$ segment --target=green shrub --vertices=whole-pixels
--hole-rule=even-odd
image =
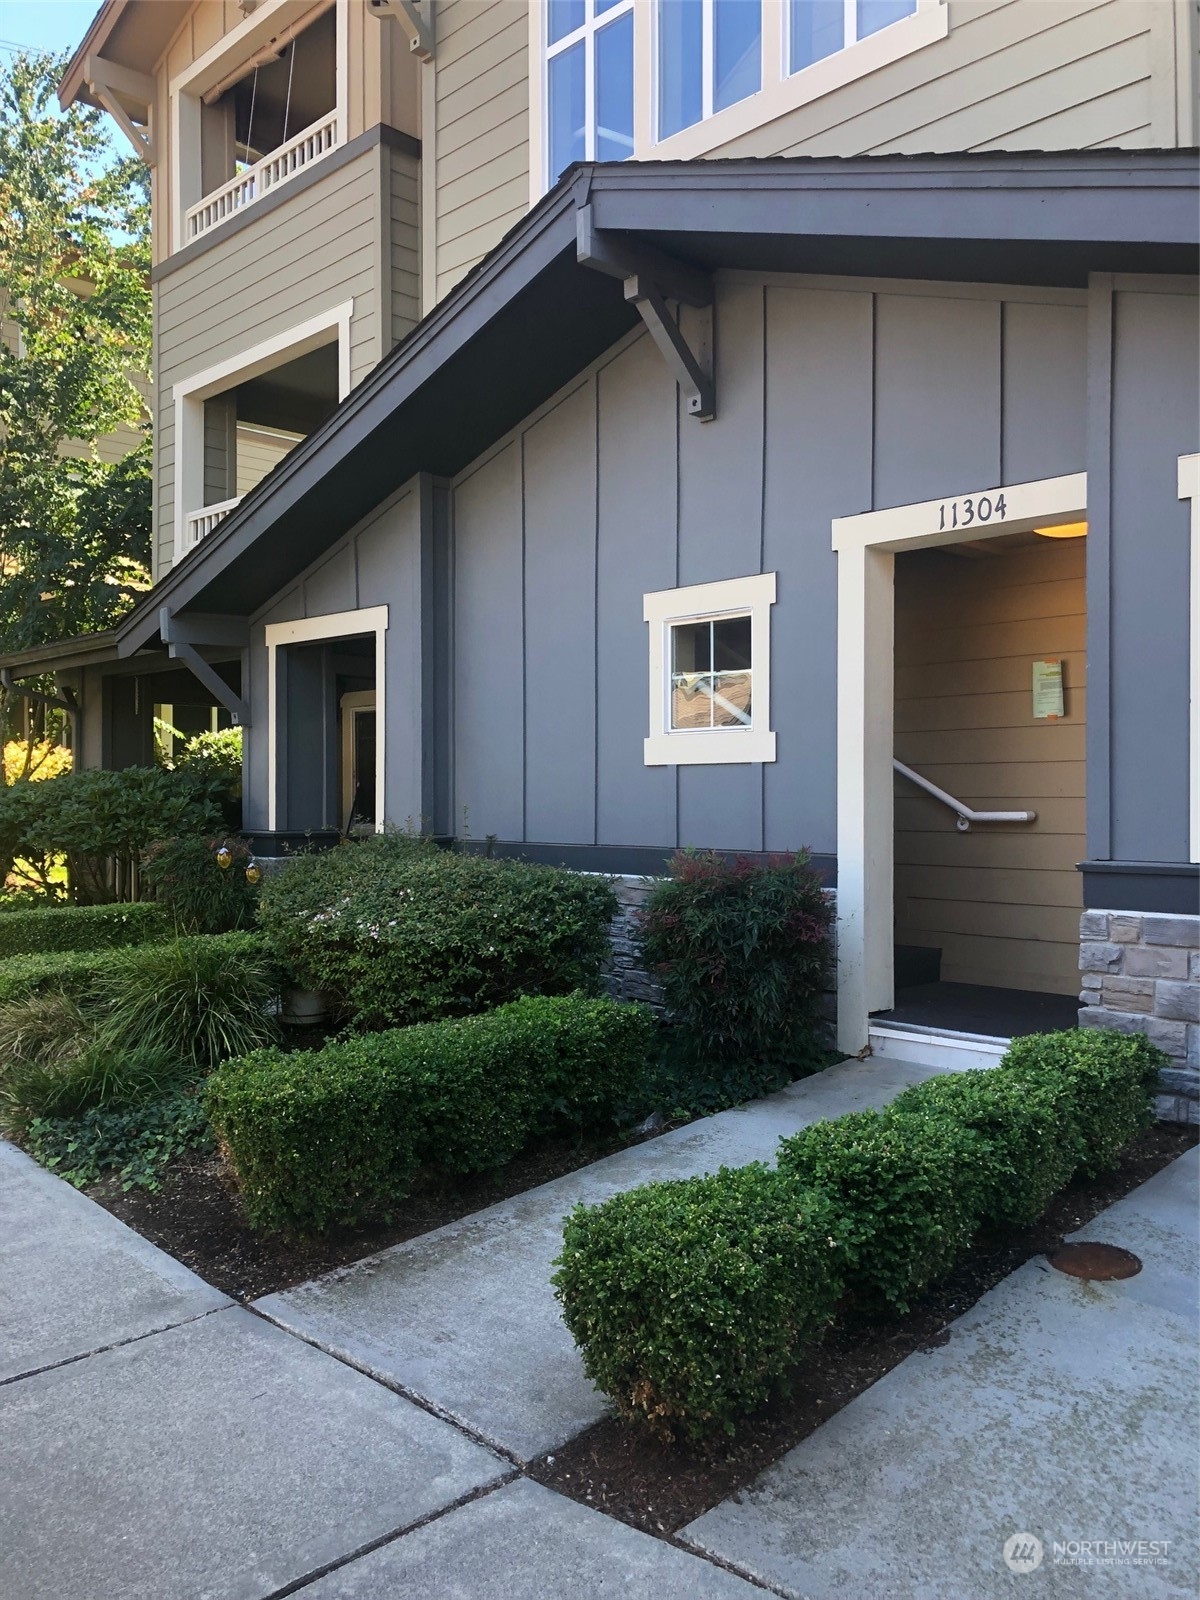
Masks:
[[[522,999],[485,1015],[355,1037],[314,1052],[262,1051],[225,1064],[208,1081],[204,1101],[238,1181],[249,1219],[258,1226],[311,1229],[363,1220],[404,1196],[423,1165],[461,1174],[492,1169],[511,1159],[533,1135],[565,1123],[594,1124],[609,1116],[635,1089],[653,1039],[654,1020],[644,1008],[577,995]]]
[[[839,1283],[860,1302],[884,1301],[902,1310],[924,1286],[950,1269],[981,1223],[1020,1225],[1033,1221],[1076,1173],[1110,1165],[1123,1145],[1151,1121],[1155,1078],[1165,1058],[1143,1039],[1101,1030],[1078,1030],[1016,1041],[995,1069],[933,1078],[903,1093],[886,1112],[855,1112],[781,1142],[777,1171],[757,1167],[707,1180],[644,1187],[572,1214],[555,1283],[588,1372],[626,1415],[698,1435],[725,1428],[760,1400],[828,1314]],[[811,1233],[795,1239],[786,1230],[793,1209],[811,1226]]]
[[[136,947],[120,952],[95,972],[92,991],[97,1005],[101,1034],[131,1049],[154,1051],[205,1068],[268,1044],[276,1035],[276,1024],[268,1009],[280,992],[279,968],[258,935],[243,932],[182,938],[166,943]]]
[[[77,1118],[34,1118],[27,1131],[27,1146],[32,1157],[77,1188],[84,1188],[115,1169],[125,1191],[136,1186],[156,1191],[161,1185],[162,1169],[168,1161],[188,1150],[212,1144],[212,1133],[200,1102],[192,1093],[177,1092],[131,1108],[119,1106],[94,1107]]]
[[[238,840],[186,836],[153,844],[142,857],[142,875],[160,909],[180,932],[188,934],[213,934],[253,927],[257,903],[257,887],[247,881],[245,869],[251,857],[246,845]],[[223,845],[233,859],[225,870],[217,864],[216,853]]]
[[[839,1219],[839,1239],[845,1254],[845,1276],[866,1304],[884,1302],[902,1313],[921,1290],[947,1272],[969,1244],[979,1224],[982,1202],[980,1167],[988,1148],[972,1130],[949,1119],[931,1119],[901,1112],[866,1110],[816,1124],[779,1144],[778,1165],[805,1186],[819,1189],[831,1199]]]
[[[115,862],[125,885],[136,882],[136,866],[142,852],[155,840],[212,831],[221,824],[220,783],[206,767],[169,773],[159,768],[132,767],[118,770],[88,769],[37,782],[23,781],[0,790],[0,857],[42,860],[64,855],[69,860],[74,897],[85,902],[114,899],[110,867]]]
[[[737,1418],[763,1400],[794,1358],[796,1347],[817,1336],[831,1319],[841,1290],[835,1213],[825,1195],[804,1189],[786,1174],[756,1165],[705,1177],[649,1185],[614,1197],[599,1207],[577,1207],[566,1221],[563,1250],[554,1281],[567,1326],[581,1349],[587,1374],[614,1399],[624,1417],[643,1421],[661,1435],[732,1433]]]
[[[98,1038],[71,1056],[31,1061],[12,1059],[0,1067],[0,1120],[9,1132],[24,1134],[36,1118],[71,1119],[95,1107],[125,1106],[157,1096],[180,1085],[187,1075],[184,1063],[178,1057],[151,1050],[125,1047]]]
[[[381,835],[302,857],[268,877],[263,886],[259,914],[261,926],[300,985],[334,995],[357,1026],[372,1027],[419,1022],[483,1011],[520,995],[595,991],[609,947],[608,927],[617,905],[607,880],[553,868],[440,851],[427,842],[394,835]]]
[[[778,1062],[810,1068],[817,1065],[819,1004],[829,973],[832,912],[806,852],[774,857],[765,865],[741,856],[730,864],[714,852],[683,852],[672,858],[669,877],[655,886],[639,919],[639,938],[644,961],[662,982],[666,1007],[696,1061],[725,1063]]]
[[[0,962],[0,1008],[27,1000],[32,996],[59,993],[83,1000],[93,991],[97,972],[119,957],[120,950],[46,953],[37,955],[11,957]]]
[[[12,911],[0,918],[0,961],[14,956],[47,952],[99,950],[137,944],[165,937],[170,930],[170,922],[161,908],[151,903],[89,906],[46,906]]]
[[[199,733],[187,739],[174,755],[173,767],[208,789],[218,798],[233,800],[241,797],[243,752],[243,730],[239,725],[214,732]]]
[[[1169,1065],[1169,1058],[1145,1037],[1089,1028],[1015,1039],[1002,1060],[1006,1074],[1033,1089],[1049,1075],[1060,1077],[1066,1085],[1072,1107],[1071,1122],[1078,1170],[1092,1175],[1112,1166],[1123,1148],[1154,1121],[1153,1100],[1160,1071]]]

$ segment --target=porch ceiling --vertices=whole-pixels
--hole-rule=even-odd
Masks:
[[[417,471],[451,477],[622,336],[638,319],[619,282],[577,262],[576,212],[590,204],[596,228],[622,235],[633,248],[650,244],[692,266],[1011,283],[1086,284],[1089,272],[1195,273],[1200,237],[1195,152],[1097,151],[1062,155],[822,158],[621,164],[574,168],[495,249],[212,534],[170,573],[118,630],[120,654],[129,656],[157,637],[159,608],[249,615]]]

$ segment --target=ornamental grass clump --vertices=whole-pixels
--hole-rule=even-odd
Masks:
[[[326,993],[355,1027],[382,1028],[480,1012],[523,995],[598,992],[616,900],[606,879],[549,867],[440,850],[427,840],[389,834],[344,843],[331,850],[300,857],[264,882],[259,909],[260,926],[299,985]]]
[[[806,852],[771,857],[766,863],[745,857],[728,861],[715,852],[682,852],[671,859],[668,878],[656,884],[639,919],[639,939],[644,962],[662,983],[666,1009],[694,1063],[729,1064],[742,1069],[755,1062],[810,1068],[820,1063],[819,1015],[821,996],[830,977],[832,910]],[[746,1085],[761,1092],[774,1081]]]

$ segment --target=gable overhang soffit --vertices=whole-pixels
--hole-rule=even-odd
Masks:
[[[152,77],[156,65],[191,8],[195,0],[103,0],[84,37],[66,67],[57,92],[63,109],[77,101],[108,110],[94,86],[98,62],[117,70],[104,75],[117,85],[116,96],[127,111],[136,116],[143,109],[136,79]]]
[[[119,652],[130,656],[158,636],[159,608],[249,616],[414,474],[453,477],[643,319],[670,317],[675,303],[702,304],[717,268],[1050,285],[1085,285],[1091,272],[1195,273],[1200,235],[1195,152],[1099,152],[1066,155],[824,158],[589,166],[572,169],[498,245],[207,538],[176,566],[119,629]],[[687,390],[688,354],[667,326],[656,340]],[[702,426],[705,395],[691,411]]]

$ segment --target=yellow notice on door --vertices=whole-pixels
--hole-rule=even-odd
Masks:
[[[1038,660],[1032,663],[1032,695],[1033,715],[1035,719],[1058,719],[1064,716],[1063,666],[1062,660]]]

